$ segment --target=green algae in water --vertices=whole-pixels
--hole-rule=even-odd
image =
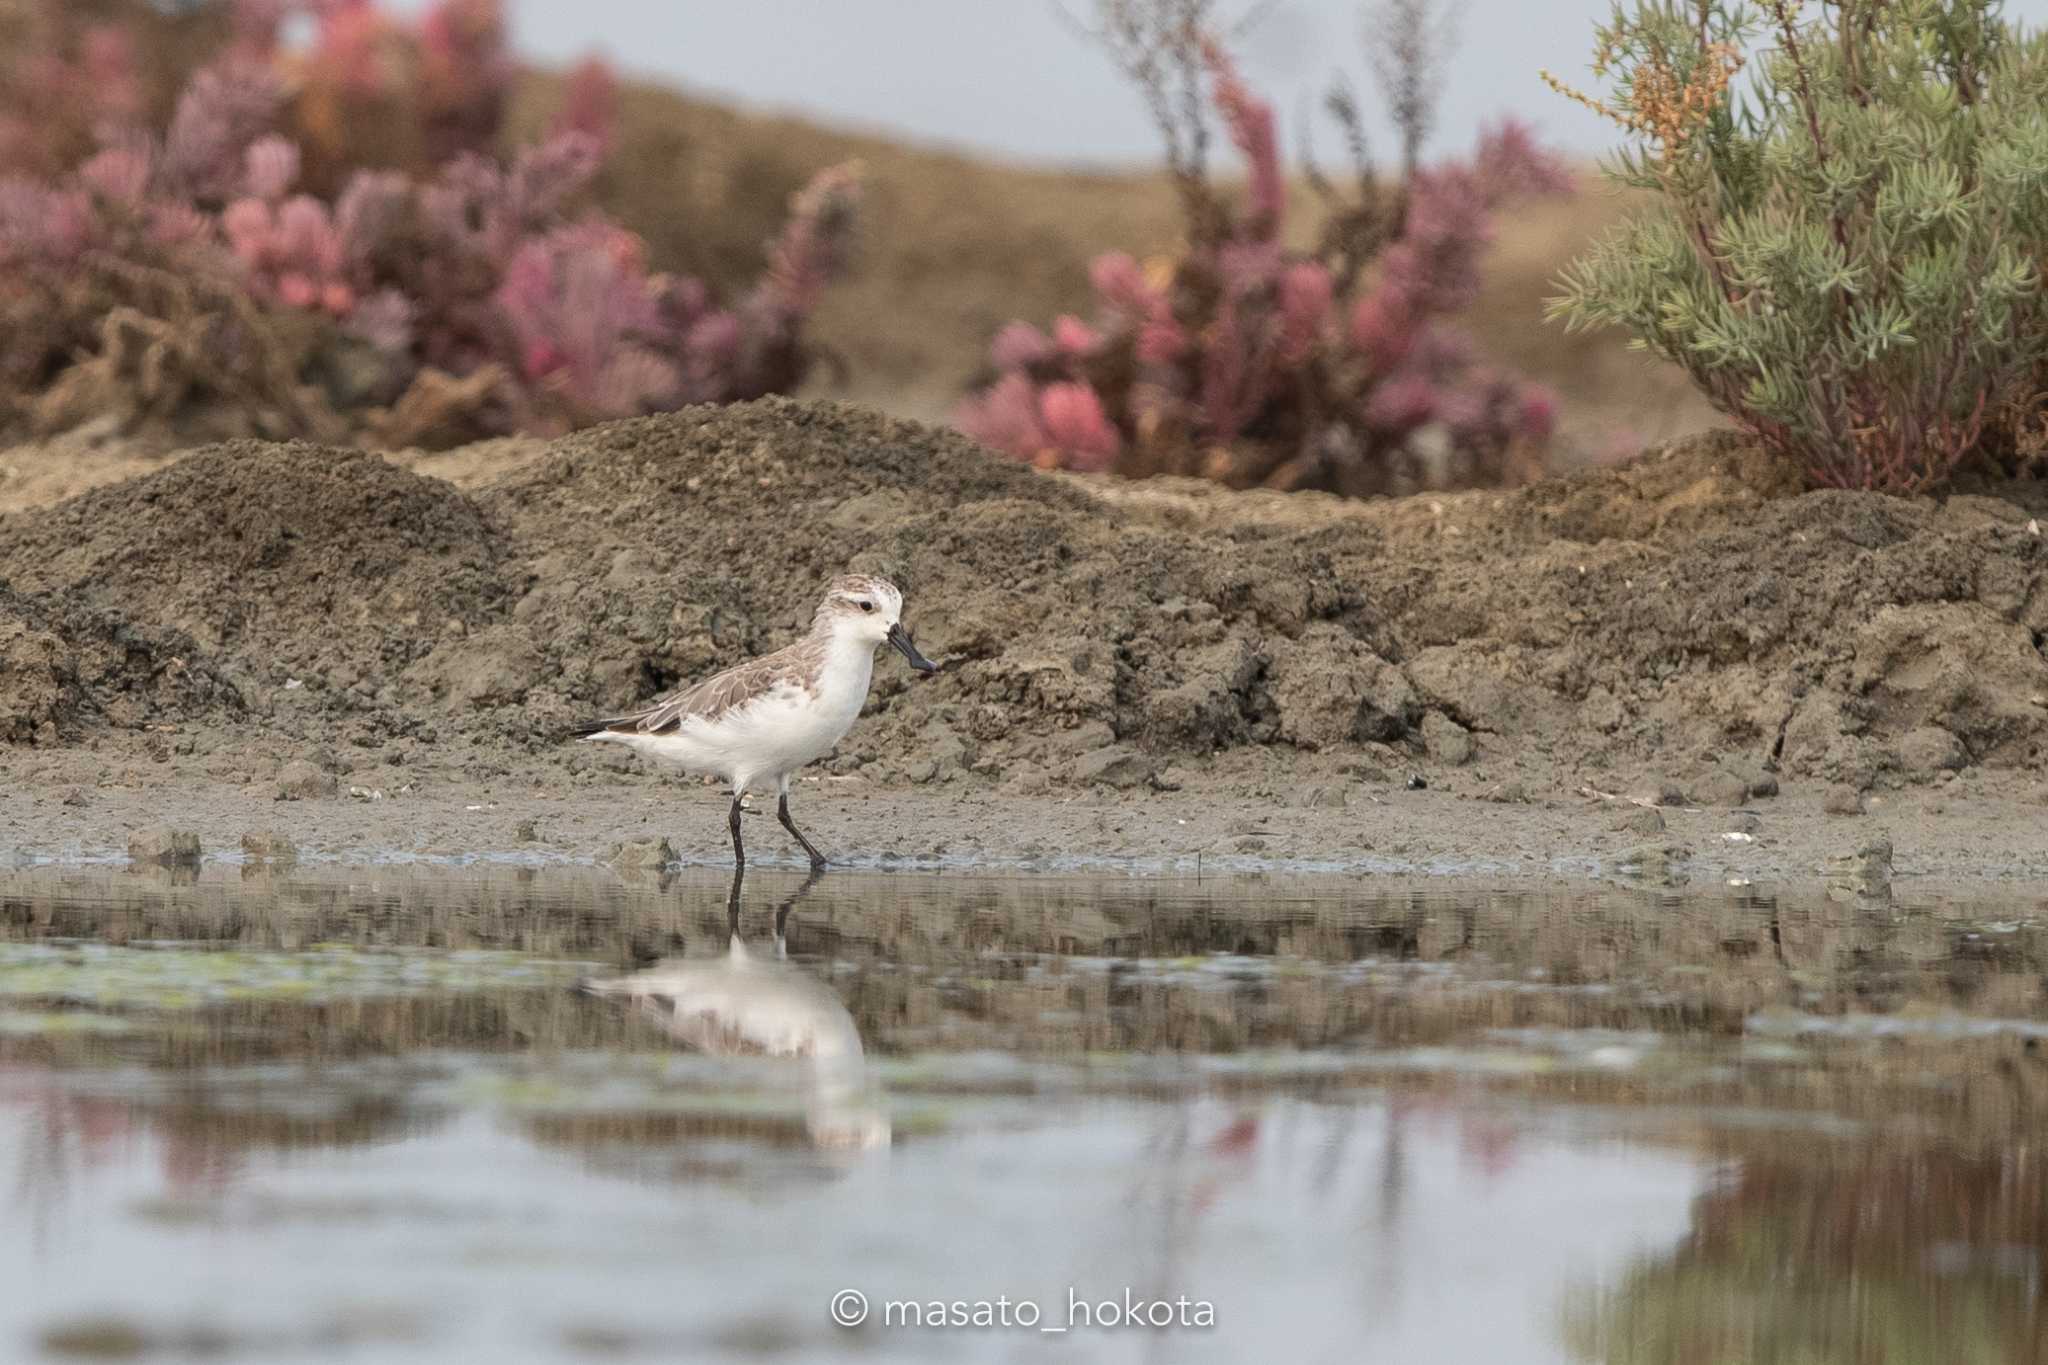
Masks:
[[[331,945],[299,952],[44,943],[0,945],[0,1000],[62,1001],[98,1009],[183,1010],[227,1003],[273,1001],[315,1004],[346,999],[566,986],[595,969],[596,963],[542,959],[502,950],[357,949]]]
[[[80,1010],[58,1011],[0,1011],[0,1038],[10,1038],[125,1035],[139,1032],[139,1027],[134,1021],[114,1015]]]

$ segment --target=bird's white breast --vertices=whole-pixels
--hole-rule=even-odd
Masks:
[[[631,736],[632,745],[647,756],[724,778],[737,786],[774,781],[827,754],[857,719],[869,688],[873,664],[872,649],[857,647],[832,649],[813,687],[787,681],[710,719],[687,718],[670,734]]]

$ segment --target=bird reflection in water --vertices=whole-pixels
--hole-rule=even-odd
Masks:
[[[852,1016],[832,989],[787,961],[786,928],[791,910],[811,891],[822,873],[816,870],[775,910],[772,953],[749,949],[740,932],[744,866],[735,870],[728,898],[728,947],[718,959],[674,960],[619,978],[584,982],[583,989],[595,995],[628,999],[679,1043],[712,1056],[760,1056],[789,1060],[806,1067],[806,1129],[812,1142],[822,1148],[859,1149],[887,1147],[892,1131],[866,1063],[863,1044]]]

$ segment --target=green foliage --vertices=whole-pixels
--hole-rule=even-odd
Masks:
[[[2048,344],[2040,269],[2048,235],[2048,43],[2005,19],[2000,0],[1845,0],[1809,8],[1797,0],[1769,0],[1760,11],[1729,0],[1634,0],[1599,30],[1595,69],[1614,83],[1605,99],[1565,92],[1623,125],[1631,140],[1608,168],[1616,182],[1655,194],[1654,208],[1613,231],[1566,271],[1551,312],[1574,329],[1621,325],[1644,347],[1682,366],[1715,404],[1805,469],[1815,485],[1917,492],[1939,485],[1975,449],[2009,447],[2032,418]],[[1746,91],[1731,79],[1750,53]]]

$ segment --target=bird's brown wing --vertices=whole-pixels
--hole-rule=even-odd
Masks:
[[[593,723],[584,733],[611,732],[657,734],[675,730],[687,719],[716,720],[719,716],[783,685],[805,686],[813,679],[822,660],[806,641],[732,668],[658,700],[638,712]]]

